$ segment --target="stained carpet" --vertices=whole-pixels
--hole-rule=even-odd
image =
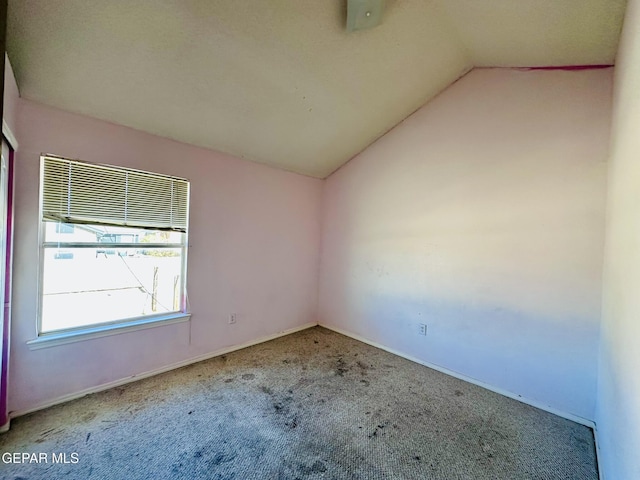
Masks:
[[[15,419],[10,432],[0,435],[0,454],[25,453],[45,454],[47,463],[0,463],[0,478],[11,479],[331,479],[597,479],[593,434],[588,428],[419,365],[325,329],[317,327]]]

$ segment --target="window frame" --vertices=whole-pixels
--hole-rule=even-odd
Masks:
[[[46,157],[67,160],[63,157],[53,155],[41,154],[40,161],[39,206],[38,215],[38,283],[37,288],[38,302],[37,306],[36,337],[27,342],[30,349],[37,349],[132,331],[189,321],[191,316],[188,308],[187,285],[187,269],[189,244],[188,237],[189,229],[188,224],[190,200],[190,194],[187,195],[187,226],[184,232],[180,232],[182,242],[178,243],[151,242],[147,243],[123,242],[98,242],[46,241],[46,223],[56,223],[43,218],[44,162]],[[180,249],[181,255],[180,282],[180,304],[178,310],[124,318],[111,321],[85,325],[44,332],[42,331],[44,294],[45,250],[55,248],[125,249],[130,248],[143,249],[163,248]],[[133,170],[126,167],[88,162],[79,160],[71,160],[91,165],[119,169]],[[164,176],[163,174],[138,170],[140,172]],[[64,223],[59,224],[78,226],[73,223]],[[132,226],[127,228],[144,228]],[[153,230],[145,226],[145,230]]]

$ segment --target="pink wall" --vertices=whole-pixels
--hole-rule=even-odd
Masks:
[[[16,195],[16,215],[10,408],[21,413],[86,389],[158,369],[306,324],[320,323],[357,335],[424,362],[437,365],[551,409],[590,420],[594,418],[607,145],[609,131],[612,69],[575,72],[554,71],[474,70],[323,182],[22,100],[18,100]],[[38,267],[38,158],[42,152],[188,177],[192,182],[188,287],[192,321],[32,351],[25,342],[36,337]],[[416,335],[419,322],[429,325],[426,338]],[[236,326],[226,323],[229,312],[240,314]],[[320,296],[318,300],[318,259],[321,240]]]
[[[521,71],[505,69],[475,69],[327,179],[325,186],[318,322],[358,336],[428,364],[435,365],[543,407],[590,421],[594,419],[604,228],[606,166],[611,110],[612,69],[576,71]],[[420,322],[427,325],[428,336],[418,335]]]
[[[256,164],[211,151],[190,146],[123,127],[20,100],[16,135],[20,144],[16,166],[16,213],[10,409],[19,412],[36,408],[63,396],[138,374],[158,369],[230,346],[241,344],[289,329],[316,322],[318,257],[320,233],[319,224],[322,181]],[[38,226],[39,155],[44,152],[94,162],[118,165],[185,177],[191,180],[191,196],[188,268],[188,293],[192,315],[191,321],[31,351],[25,343],[36,336],[38,265]],[[228,325],[229,312],[238,312],[238,324]]]
[[[609,164],[606,241],[604,269],[602,324],[597,413],[597,436],[600,449],[599,464],[605,480],[640,479],[640,233],[640,97],[638,88],[640,84],[640,0],[629,0],[616,63],[611,153]]]

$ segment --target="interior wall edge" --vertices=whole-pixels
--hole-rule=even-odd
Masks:
[[[18,143],[15,136],[10,128],[7,123],[5,119],[2,119],[2,134],[13,150],[18,150]]]

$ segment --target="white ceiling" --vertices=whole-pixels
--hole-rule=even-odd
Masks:
[[[387,0],[382,24],[374,29],[346,33],[346,0],[106,0],[9,0],[7,47],[22,97],[83,114],[300,173],[324,178],[474,66],[552,66],[613,64],[626,0]]]

